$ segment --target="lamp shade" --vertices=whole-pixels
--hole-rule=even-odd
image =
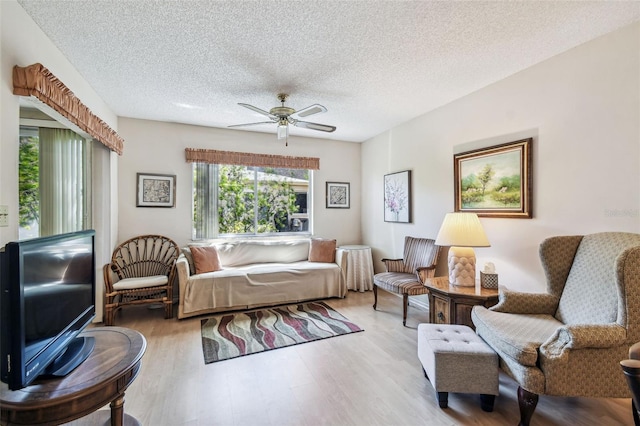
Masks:
[[[438,234],[435,241],[435,245],[444,246],[471,247],[489,247],[490,244],[478,216],[474,213],[455,212],[446,214]]]

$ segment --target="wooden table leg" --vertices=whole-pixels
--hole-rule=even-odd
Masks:
[[[124,394],[114,400],[110,403],[111,413],[111,426],[123,426],[124,422]]]

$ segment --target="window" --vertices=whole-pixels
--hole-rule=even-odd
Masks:
[[[91,143],[71,130],[64,128],[54,128],[34,126],[20,126],[19,169],[19,238],[23,239],[58,234],[91,228]],[[33,122],[42,120],[26,120]]]
[[[307,200],[311,200],[311,170],[299,169],[212,164],[194,162],[193,171],[194,184],[193,199],[193,239],[202,239],[233,235],[264,235],[280,233],[308,233],[310,229],[310,220]]]

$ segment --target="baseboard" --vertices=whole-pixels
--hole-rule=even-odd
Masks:
[[[427,311],[429,310],[429,308],[428,301],[424,301],[419,299],[410,297],[409,300],[409,305],[413,306],[413,307]]]
[[[428,295],[419,295],[415,296],[409,296],[409,305],[415,308],[427,311],[428,313],[429,308]],[[397,297],[402,298],[402,294],[393,293],[389,293]]]

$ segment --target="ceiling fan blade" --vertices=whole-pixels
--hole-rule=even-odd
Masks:
[[[240,105],[253,111],[266,116],[272,119],[272,120],[276,120],[279,118],[267,111],[261,109],[252,105],[244,103],[238,103],[238,105]]]
[[[321,131],[328,132],[332,132],[336,130],[336,128],[337,127],[328,125],[322,124],[303,121],[293,121],[293,123],[292,124],[298,127],[304,128]]]
[[[319,104],[316,104],[309,106],[298,111],[290,115],[294,118],[298,118],[298,117],[302,118],[315,114],[319,113],[323,113],[327,111],[327,109],[323,106]]]
[[[226,126],[230,128],[236,127],[240,127],[257,125],[266,124],[272,124],[275,122],[273,121],[263,121],[265,122],[259,122],[249,123],[233,125]]]

